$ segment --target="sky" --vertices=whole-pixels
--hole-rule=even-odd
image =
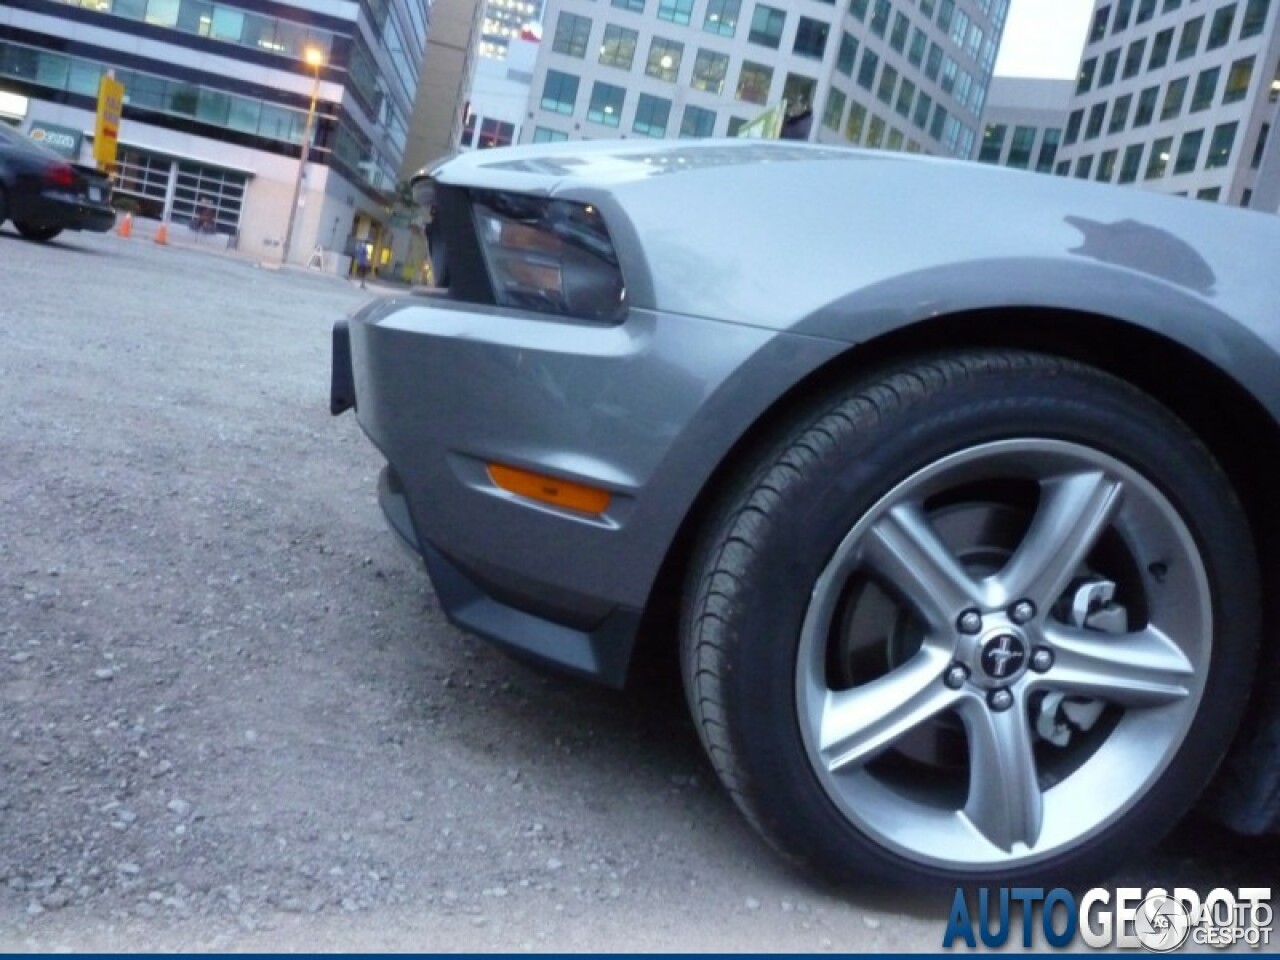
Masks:
[[[1093,5],[1093,0],[1012,0],[995,71],[997,76],[1070,78],[1075,77]]]

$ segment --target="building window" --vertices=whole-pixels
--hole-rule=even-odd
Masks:
[[[541,109],[570,116],[574,111],[579,84],[579,77],[553,70],[547,70],[541,101]]]
[[[1205,50],[1213,50],[1224,46],[1229,42],[1234,21],[1236,7],[1234,3],[1218,9],[1213,17]]]
[[[625,70],[630,70],[633,63],[638,37],[636,30],[610,24],[606,26],[600,52],[599,63]]]
[[[1215,96],[1220,70],[1219,66],[1202,71],[1198,76],[1194,90],[1189,112],[1194,113],[1207,109],[1211,106]]]
[[[553,44],[553,51],[581,59],[585,57],[592,23],[590,18],[566,12],[560,12]]]
[[[1218,187],[1200,189],[1196,195],[1196,199],[1211,202],[1218,202],[1220,198],[1221,188]]]
[[[875,0],[874,9],[870,23],[871,30],[878,36],[883,37],[887,29],[891,7],[890,0]]]
[[[1167,13],[1179,9],[1182,5],[1182,0],[1164,0],[1161,13]]]
[[[1184,133],[1180,142],[1174,166],[1174,173],[1179,174],[1195,171],[1204,135],[1203,129]]]
[[[1042,173],[1049,173],[1053,170],[1062,136],[1062,128],[1047,128],[1042,139],[1036,162],[1036,171]]]
[[[866,118],[866,108],[855,101],[851,105],[846,123],[845,136],[848,141],[855,144],[860,142]]]
[[[1140,0],[1135,20],[1135,24],[1141,24],[1151,19],[1156,11],[1157,0]]]
[[[864,20],[869,6],[869,0],[850,0],[849,8],[849,12],[851,16],[860,21]]]
[[[1244,39],[1261,34],[1269,11],[1270,0],[1248,0],[1245,10],[1239,38]]]
[[[749,122],[746,118],[736,117],[731,116],[727,124],[726,133],[727,137],[737,137],[741,128]]]
[[[867,136],[865,142],[866,146],[872,148],[879,148],[882,146],[885,129],[885,123],[883,119],[875,115],[871,115],[867,130]]]
[[[1085,131],[1085,140],[1092,140],[1097,138],[1101,134],[1105,117],[1106,107],[1106,101],[1095,104],[1090,110],[1088,120]]]
[[[828,92],[822,121],[823,125],[834,131],[839,131],[847,98],[845,93],[832,87]]]
[[[748,40],[753,43],[773,49],[778,49],[785,22],[785,12],[781,10],[761,4],[757,4],[754,10]]]
[[[612,127],[619,127],[625,96],[625,88],[602,82],[596,81],[593,85],[587,116],[589,121]]]
[[[858,72],[857,81],[858,85],[869,91],[873,88],[874,80],[879,64],[879,57],[868,48],[864,48]]]
[[[786,101],[789,107],[811,107],[815,102],[815,96],[816,82],[813,78],[788,72],[785,80],[781,98]]]
[[[928,94],[921,92],[917,98],[912,120],[913,124],[918,128],[922,130],[926,128],[929,116],[932,106],[932,99]]]
[[[897,52],[901,53],[905,51],[907,39],[910,29],[910,23],[906,15],[900,11],[895,14],[894,24],[890,38],[890,46]]]
[[[716,116],[715,112],[698,106],[690,105],[685,107],[679,135],[683,138],[704,138],[713,136]]]
[[[1125,149],[1119,175],[1118,183],[1125,184],[1136,182],[1141,165],[1144,144],[1134,144]]]
[[[1108,23],[1108,19],[1112,8],[1108,5],[1100,7],[1096,10],[1094,16],[1088,39],[1088,43],[1095,43],[1100,41],[1105,37]]]
[[[1219,125],[1214,129],[1205,166],[1209,169],[1224,167],[1228,165],[1233,147],[1238,125],[1235,121]]]
[[[1157,32],[1153,41],[1151,57],[1148,66],[1149,71],[1161,68],[1167,63],[1172,46],[1174,31],[1173,27]]]
[[[612,5],[617,8],[629,11],[643,14],[645,6],[645,0],[612,0]]]
[[[909,118],[916,91],[915,83],[903,76],[900,84],[895,106],[895,111],[904,118]]]
[[[682,25],[688,25],[691,21],[691,17],[693,6],[693,0],[659,0],[657,18]]]
[[[1184,24],[1180,38],[1177,53],[1177,60],[1181,61],[1195,55],[1197,51],[1205,17],[1201,16],[1188,21]]]
[[[645,69],[647,76],[673,83],[677,80],[683,53],[683,44],[660,37],[653,37]]]
[[[1020,125],[1015,127],[1007,162],[1007,166],[1018,169],[1029,169],[1038,128],[1032,126],[1024,126]]]
[[[1135,129],[1148,125],[1152,122],[1158,98],[1159,88],[1154,86],[1145,89],[1140,93],[1133,125]]]
[[[691,82],[691,86],[695,89],[703,90],[718,96],[723,93],[729,62],[729,56],[701,48],[695,58]]]
[[[1067,146],[1073,144],[1078,140],[1084,117],[1084,113],[1083,109],[1078,109],[1070,112],[1066,129],[1064,142]]]
[[[938,78],[943,58],[943,52],[939,46],[935,43],[931,43],[925,67],[925,73],[928,79],[935,82]]]
[[[1119,0],[1116,4],[1116,11],[1114,20],[1112,26],[1112,33],[1118,33],[1128,27],[1132,10],[1133,0]]]
[[[1123,131],[1127,123],[1132,101],[1132,94],[1126,94],[1117,98],[1113,106],[1111,118],[1107,133],[1115,133]]]
[[[491,118],[486,118],[481,121],[479,137],[476,145],[478,149],[484,149],[510,145],[513,141],[515,130],[514,124]]]
[[[978,158],[978,163],[999,164],[1008,130],[1007,124],[989,124],[983,134],[982,144]]]
[[[1095,179],[1099,181],[1108,183],[1112,180],[1118,155],[1118,150],[1112,149],[1103,152],[1099,157],[1099,161]]]
[[[1104,56],[1100,72],[1098,84],[1099,88],[1105,87],[1114,82],[1119,64],[1120,52],[1120,47],[1110,51]]]
[[[916,67],[920,67],[923,62],[928,42],[926,34],[918,28],[914,27],[910,47],[908,53],[908,59],[911,64]]]
[[[798,55],[819,60],[823,58],[830,28],[826,22],[802,16],[799,20],[793,48],[793,52]]]
[[[886,63],[882,71],[877,92],[878,99],[887,105],[892,103],[893,94],[897,84],[898,76],[897,70],[890,65]]]
[[[535,128],[533,135],[532,142],[536,143],[555,142],[560,142],[568,140],[568,134],[562,131],[552,129],[539,126]]]
[[[1167,170],[1172,148],[1172,137],[1164,137],[1153,142],[1144,177],[1145,181],[1163,178]]]
[[[740,0],[709,0],[703,26],[704,31],[724,36],[732,37],[735,33],[740,11]]]
[[[1094,157],[1090,155],[1079,157],[1076,163],[1075,174],[1076,179],[1088,179],[1092,172],[1092,168]]]
[[[1246,97],[1251,80],[1255,59],[1254,57],[1247,57],[1233,62],[1229,71],[1223,97],[1223,104],[1238,102]]]
[[[929,131],[930,136],[937,140],[942,141],[944,129],[949,118],[948,112],[941,104],[935,104],[933,114],[930,122]]]
[[[1181,113],[1188,83],[1188,77],[1183,77],[1171,81],[1167,88],[1160,115],[1160,120],[1165,121],[1175,118]]]
[[[847,32],[842,32],[841,40],[836,62],[836,69],[846,76],[851,76],[857,52],[858,44],[857,40]]]
[[[1076,94],[1082,94],[1088,92],[1092,87],[1097,65],[1097,57],[1085,60],[1081,65],[1076,88]]]
[[[773,75],[772,67],[749,61],[744,61],[740,71],[735,97],[741,101],[763,105],[767,103]]]
[[[671,101],[666,99],[642,93],[638,98],[635,118],[632,130],[639,134],[655,138],[661,138],[665,136],[671,108]]]
[[[1145,51],[1146,39],[1142,38],[1130,44],[1126,54],[1122,75],[1125,80],[1135,76],[1140,72]]]
[[[1256,143],[1251,163],[1251,169],[1257,170],[1260,166],[1265,153],[1271,127],[1270,124],[1264,123],[1261,127],[1258,139]]]

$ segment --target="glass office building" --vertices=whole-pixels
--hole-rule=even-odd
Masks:
[[[764,111],[786,99],[800,139],[970,158],[975,155],[986,97],[1008,9],[1008,0],[639,0],[550,0],[544,20],[544,36],[521,140],[620,137],[698,137],[732,135]]]
[[[83,160],[89,157],[99,79],[108,70],[125,85],[125,103],[119,137],[116,196],[142,216],[184,225],[200,206],[213,207],[216,230],[244,252],[279,257],[296,188],[300,193],[290,259],[302,262],[317,248],[342,251],[355,236],[378,239],[400,170],[428,32],[428,0],[310,0],[228,3],[205,0],[7,0],[0,8],[0,91],[26,98],[29,114],[18,122],[53,128],[75,137]],[[316,104],[314,134],[304,178],[300,179],[299,164],[313,92]]]

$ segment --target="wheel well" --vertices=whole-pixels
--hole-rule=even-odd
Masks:
[[[944,350],[990,347],[1026,349],[1068,357],[1112,373],[1152,396],[1185,422],[1207,446],[1224,469],[1244,505],[1262,564],[1263,583],[1273,582],[1280,539],[1280,508],[1267,493],[1268,478],[1261,465],[1275,461],[1280,439],[1280,426],[1252,396],[1215,366],[1183,346],[1144,329],[1101,316],[1062,310],[1005,309],[949,315],[904,329],[851,348],[794,386],[740,438],[712,475],[683,522],[651,592],[638,648],[638,660],[667,662],[677,644],[679,606],[694,543],[712,509],[764,450],[777,441],[798,411],[866,371]],[[1266,635],[1280,615],[1280,597],[1264,611]],[[1263,651],[1280,668],[1280,644]]]

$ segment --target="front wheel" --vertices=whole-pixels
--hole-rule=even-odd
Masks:
[[[61,227],[41,226],[15,221],[15,226],[21,236],[28,240],[41,243],[50,241],[62,232]]]
[[[1194,802],[1226,750],[1247,697],[1259,625],[1259,579],[1244,514],[1223,472],[1188,429],[1145,395],[1096,370],[1044,355],[1003,352],[948,356],[869,379],[795,422],[785,441],[761,458],[751,479],[727,498],[700,544],[691,577],[681,640],[686,690],[703,742],[721,778],[754,825],[783,852],[833,878],[913,884],[1098,879],[1130,853],[1155,842]]]

